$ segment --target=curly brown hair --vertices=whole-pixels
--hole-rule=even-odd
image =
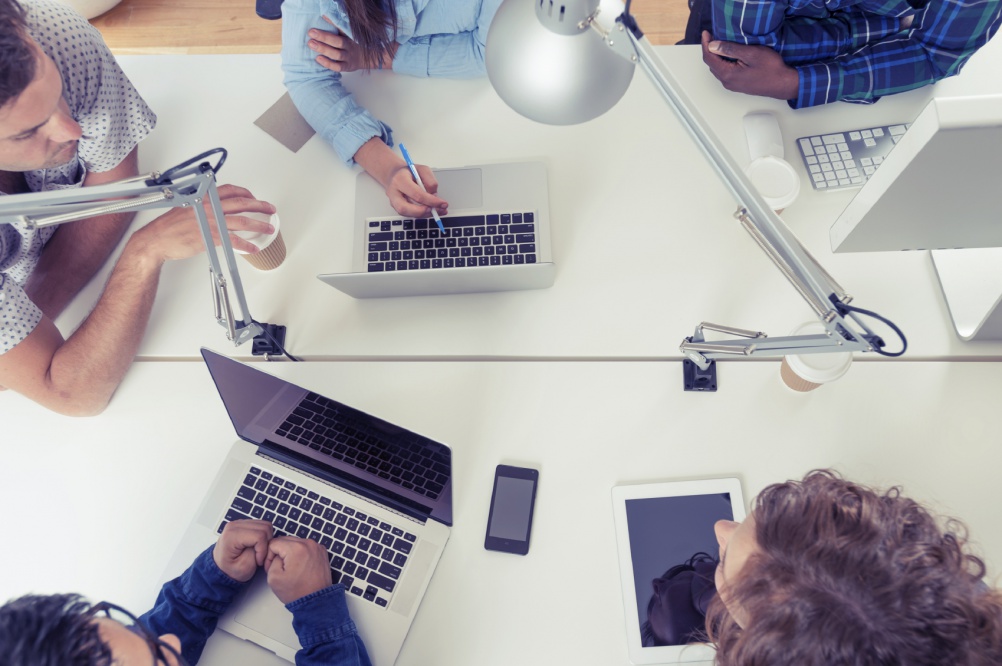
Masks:
[[[727,605],[741,609],[742,628],[717,596],[707,614],[707,632],[718,648],[717,663],[721,666],[983,666],[1002,664],[1002,593],[983,584],[984,561],[966,551],[966,527],[951,519],[943,524],[916,502],[901,496],[898,486],[881,493],[845,480],[830,470],[815,470],[801,480],[772,485],[759,494],[754,505],[755,533],[758,547],[726,589]]]

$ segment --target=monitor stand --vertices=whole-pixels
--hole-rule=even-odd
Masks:
[[[1002,340],[1002,248],[986,248],[982,249],[931,250],[931,258],[956,330],[960,338],[965,341]]]

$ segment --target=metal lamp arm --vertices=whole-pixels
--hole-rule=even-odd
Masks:
[[[855,316],[844,317],[842,306],[852,299],[803,246],[793,233],[767,204],[704,121],[648,40],[644,37],[627,10],[617,18],[612,30],[606,31],[593,19],[589,25],[598,32],[613,51],[640,66],[689,133],[739,205],[735,216],[756,242],[813,310],[826,328],[826,335],[775,338],[765,342],[765,334],[758,334],[756,341],[734,340],[708,344],[701,333],[704,327],[733,334],[738,328],[699,325],[694,336],[682,342],[681,351],[702,369],[706,369],[714,359],[722,356],[745,355],[776,356],[795,353],[874,351],[874,345],[884,343]]]
[[[228,337],[236,346],[262,333],[262,329],[250,315],[215,182],[215,173],[225,159],[225,150],[215,149],[177,166],[162,174],[156,172],[97,186],[67,190],[37,192],[0,197],[0,223],[19,223],[30,229],[43,228],[116,212],[185,207],[191,207],[197,219],[210,267],[215,315],[218,323],[227,329]],[[207,199],[212,212],[226,265],[225,272],[216,253],[209,220],[203,205]],[[230,303],[227,274],[235,292],[243,319],[236,320]],[[222,156],[214,167],[202,159],[221,150]]]

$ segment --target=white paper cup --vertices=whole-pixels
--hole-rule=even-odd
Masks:
[[[800,191],[800,178],[793,166],[784,160],[775,156],[769,155],[754,160],[746,170],[747,175],[771,208],[779,213],[795,201]]]
[[[250,242],[259,248],[259,252],[251,254],[234,248],[234,251],[242,256],[254,267],[265,271],[275,269],[283,263],[286,257],[286,247],[280,231],[280,220],[277,213],[270,215],[250,212],[240,214],[243,216],[271,223],[275,230],[272,234],[267,234],[245,231],[237,231],[233,234]]]
[[[847,372],[852,362],[853,356],[852,352],[836,352],[785,356],[782,363],[780,374],[785,385],[794,391],[809,392],[822,385],[836,380]],[[790,335],[816,334],[825,334],[825,327],[819,322],[808,322],[794,329]]]

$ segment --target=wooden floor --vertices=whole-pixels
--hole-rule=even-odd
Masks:
[[[205,54],[210,53],[276,53],[280,50],[281,36],[280,21],[261,20],[254,12],[254,0],[124,0],[114,9],[92,20],[114,52],[122,54],[175,53]],[[688,15],[687,0],[634,0],[630,11],[653,44],[674,44],[682,38]]]

